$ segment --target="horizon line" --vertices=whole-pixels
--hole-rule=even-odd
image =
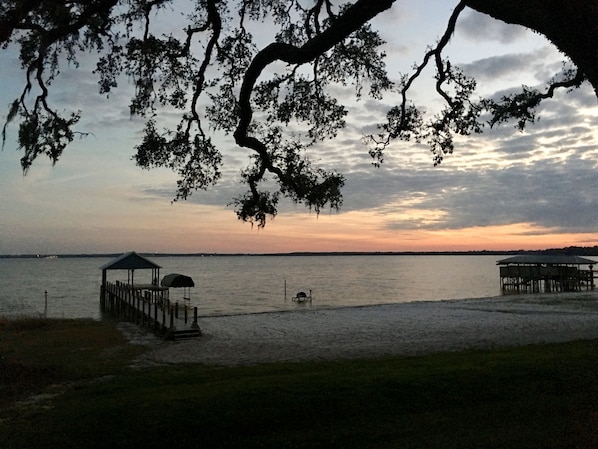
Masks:
[[[583,251],[587,255],[593,255],[598,256],[598,246],[591,247],[574,247],[552,248],[537,250],[527,250],[523,249],[513,250],[458,250],[434,251],[298,251],[263,253],[254,253],[238,252],[230,253],[208,252],[190,252],[186,253],[174,252],[146,252],[142,251],[137,253],[144,256],[167,257],[189,257],[214,256],[218,257],[245,256],[310,256],[359,255],[506,255],[526,253],[565,252],[575,249]],[[117,257],[128,252],[87,253],[31,253],[9,254],[0,254],[0,258],[52,258]]]

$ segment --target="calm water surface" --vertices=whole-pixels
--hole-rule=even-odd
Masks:
[[[191,291],[192,306],[197,306],[200,315],[238,314],[311,308],[326,308],[420,301],[491,297],[501,295],[497,262],[501,256],[403,256],[347,256],[229,256],[207,257],[149,257],[161,267],[160,277],[170,273],[179,273],[191,276],[197,285]],[[45,291],[47,291],[47,312],[50,317],[83,318],[100,318],[99,297],[101,278],[101,267],[112,258],[42,258],[38,259],[0,259],[0,272],[3,287],[0,291],[0,315],[34,315],[45,311]],[[290,300],[299,291],[311,290],[313,297],[312,303],[298,304]],[[135,282],[151,282],[151,270],[136,270]],[[127,280],[127,271],[109,271],[108,280]],[[183,297],[181,289],[171,289],[171,299]]]

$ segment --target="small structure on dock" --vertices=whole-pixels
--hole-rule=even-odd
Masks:
[[[164,335],[168,338],[177,339],[196,337],[201,335],[197,321],[197,306],[193,311],[193,322],[190,323],[190,304],[171,303],[169,296],[169,286],[158,284],[160,266],[146,258],[134,252],[129,252],[102,266],[102,281],[100,297],[101,310],[125,320],[152,327],[157,332]],[[107,273],[112,270],[127,270],[127,280],[110,282]],[[151,276],[148,282],[135,282],[135,272],[140,270],[151,270]],[[138,273],[137,279],[141,278]]]
[[[593,267],[597,262],[586,258],[570,255],[532,255],[524,254],[497,261],[500,266],[500,280],[503,293],[529,293],[552,292],[568,292],[594,289],[594,276]]]
[[[161,286],[168,288],[183,288],[183,299],[186,301],[190,301],[190,289],[195,286],[193,279],[189,276],[176,273],[172,273],[165,276],[161,281]]]

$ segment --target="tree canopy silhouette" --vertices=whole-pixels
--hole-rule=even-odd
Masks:
[[[136,148],[135,160],[141,168],[168,167],[179,174],[176,198],[186,199],[195,189],[207,189],[221,178],[222,155],[210,136],[213,129],[233,136],[237,146],[251,150],[251,164],[240,174],[248,192],[234,200],[238,218],[264,226],[268,216],[275,216],[281,195],[319,212],[323,207],[340,208],[342,201],[343,174],[316,166],[305,155],[304,149],[335,136],[345,125],[347,110],[330,92],[335,85],[353,85],[356,98],[366,94],[378,100],[390,89],[399,92],[400,102],[389,110],[377,134],[364,137],[375,166],[383,162],[385,148],[395,139],[428,143],[436,165],[454,149],[454,136],[483,132],[483,128],[514,120],[520,129],[536,119],[536,107],[558,89],[572,89],[588,81],[598,93],[598,2],[591,0],[467,0],[457,2],[440,39],[427,50],[411,73],[390,77],[385,66],[384,42],[369,22],[402,0],[356,0],[342,5],[331,0],[257,0],[251,1],[179,0],[7,0],[0,5],[0,41],[3,49],[18,45],[24,73],[22,94],[11,103],[3,131],[3,147],[10,122],[19,121],[18,146],[24,152],[21,163],[25,173],[39,155],[46,155],[55,163],[80,130],[76,127],[83,111],[58,112],[47,96],[64,63],[76,65],[78,56],[89,51],[98,53],[96,69],[100,94],[112,94],[123,74],[134,81],[135,91],[130,103],[130,113],[145,117],[144,136]],[[475,97],[476,81],[442,56],[463,12],[467,7],[508,23],[523,25],[545,36],[571,61],[541,90],[523,86],[520,93],[498,99]],[[435,70],[435,90],[445,105],[440,113],[429,119],[408,97],[414,83],[428,65]],[[179,123],[173,128],[164,127],[161,112],[179,110]],[[178,28],[166,33],[154,31],[179,13]],[[275,28],[273,42],[261,42],[259,26]]]

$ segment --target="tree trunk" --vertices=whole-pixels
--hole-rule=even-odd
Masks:
[[[547,37],[555,46],[572,60],[592,85],[598,97],[598,1],[592,0],[464,0],[465,4],[475,10],[507,23],[523,25]]]

